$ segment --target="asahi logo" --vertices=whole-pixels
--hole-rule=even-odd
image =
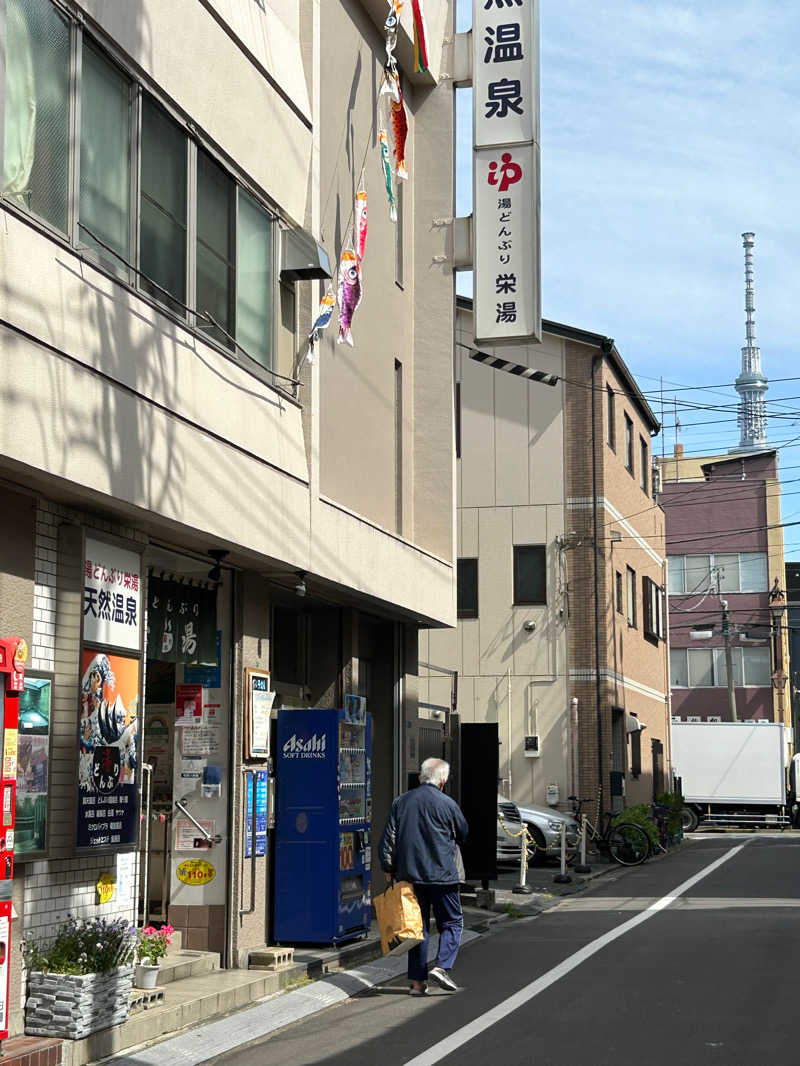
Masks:
[[[326,735],[318,736],[315,732],[310,738],[301,738],[294,734],[284,743],[282,755],[286,758],[309,758],[322,759],[326,758]]]

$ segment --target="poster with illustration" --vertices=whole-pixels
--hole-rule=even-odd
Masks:
[[[16,856],[45,851],[47,832],[47,804],[52,681],[44,678],[26,677],[20,700],[14,850]]]
[[[79,746],[77,847],[88,848],[123,846],[135,843],[137,810],[136,779],[138,752],[138,720],[140,664],[138,659],[84,649],[82,653],[79,719]]]

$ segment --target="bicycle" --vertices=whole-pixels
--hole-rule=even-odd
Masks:
[[[584,830],[588,841],[593,841],[597,849],[608,854],[612,860],[626,866],[640,865],[649,857],[651,849],[650,839],[646,831],[640,826],[631,822],[624,822],[616,825],[612,824],[615,816],[610,812],[604,812],[602,827],[598,827],[585,815]],[[583,804],[589,801],[570,796],[575,816],[580,822]]]

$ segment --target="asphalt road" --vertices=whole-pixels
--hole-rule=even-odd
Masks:
[[[756,1066],[799,1061],[794,1023],[800,989],[798,943],[800,925],[800,833],[769,836],[707,836],[688,842],[677,852],[634,869],[615,869],[578,896],[570,897],[538,917],[517,920],[464,948],[453,974],[463,988],[457,995],[433,990],[425,999],[410,998],[403,981],[381,987],[217,1061],[236,1066],[485,1066],[699,1066]]]

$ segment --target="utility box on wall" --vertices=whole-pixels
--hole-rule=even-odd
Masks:
[[[525,735],[524,754],[526,758],[537,758],[541,755],[539,744],[539,735]]]

